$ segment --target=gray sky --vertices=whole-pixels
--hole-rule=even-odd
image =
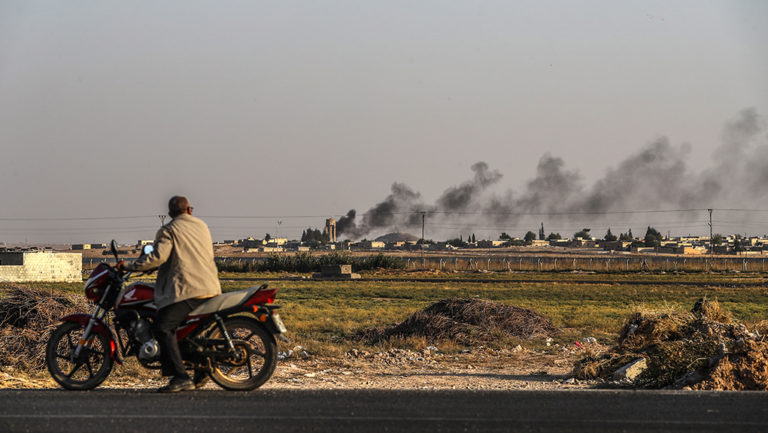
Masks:
[[[471,178],[470,166],[479,160],[505,175],[496,188],[517,190],[535,175],[537,160],[546,152],[564,159],[567,169],[579,170],[588,186],[642,146],[663,135],[675,144],[690,143],[689,167],[708,166],[721,140],[722,126],[747,106],[768,113],[768,1],[367,1],[139,1],[133,2],[0,0],[0,237],[0,241],[63,242],[150,239],[159,221],[156,217],[119,220],[19,221],[10,219],[156,215],[164,212],[169,195],[186,194],[200,216],[270,215],[339,215],[354,207],[363,212],[386,196],[393,181],[405,182],[431,203],[447,188]],[[258,220],[207,218],[216,239],[275,233],[277,217]],[[321,226],[322,217],[304,219],[282,218],[281,234],[297,236],[306,225]]]

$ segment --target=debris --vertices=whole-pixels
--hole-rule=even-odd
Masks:
[[[551,346],[553,339],[549,337],[547,338],[546,338],[545,342],[547,347]]]
[[[613,376],[614,379],[625,383],[632,383],[638,378],[640,374],[648,368],[646,360],[643,358],[639,358],[623,366],[616,371]]]
[[[60,323],[60,318],[66,315],[76,313],[82,313],[90,310],[88,301],[82,296],[77,296],[69,294],[55,294],[39,289],[22,286],[0,285],[0,322],[0,365],[11,366],[26,370],[43,370],[45,362],[45,349],[49,335]]]
[[[586,337],[581,340],[585,343],[590,344],[597,344],[597,342],[596,338],[592,337]]]
[[[619,368],[640,358],[644,359],[646,368],[631,379],[633,386],[651,388],[681,388],[723,390],[768,390],[768,342],[758,336],[766,328],[765,323],[758,324],[752,333],[745,324],[734,323],[729,313],[721,309],[717,301],[701,298],[690,312],[669,310],[652,312],[637,312],[630,317],[620,332],[617,345],[603,353],[592,353],[575,363],[574,375],[581,379],[610,379]]]
[[[401,323],[387,327],[369,328],[360,332],[352,338],[373,344],[388,340],[393,337],[402,338],[414,336],[425,337],[430,341],[450,340],[467,345],[497,340],[500,335],[522,338],[547,337],[561,332],[548,318],[536,312],[520,307],[476,299],[449,299],[440,301],[412,315]]]

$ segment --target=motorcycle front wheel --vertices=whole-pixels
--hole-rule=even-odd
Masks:
[[[87,390],[95,388],[107,378],[111,371],[113,363],[110,353],[110,344],[106,337],[98,333],[92,333],[79,355],[75,358],[75,350],[83,335],[84,327],[77,323],[67,322],[54,329],[46,346],[46,362],[49,372],[55,381],[65,388],[71,390]]]
[[[266,329],[254,320],[242,317],[235,317],[225,320],[225,326],[239,356],[226,359],[220,359],[212,360],[212,371],[210,375],[213,381],[225,389],[244,391],[252,390],[264,384],[273,374],[277,361],[277,349],[275,340]],[[218,339],[224,339],[220,332],[217,328],[209,338]],[[218,350],[228,350],[225,346]]]

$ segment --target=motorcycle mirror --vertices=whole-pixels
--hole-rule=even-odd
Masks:
[[[110,244],[110,249],[116,260],[116,261],[120,260],[118,258],[118,254],[117,245],[116,241],[113,239]]]
[[[153,246],[151,245],[144,245],[142,248],[141,255],[144,256],[151,254],[154,250]]]

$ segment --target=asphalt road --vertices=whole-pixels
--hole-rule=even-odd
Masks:
[[[0,432],[108,432],[119,431],[142,432],[323,432],[485,432],[508,431],[539,432],[768,432],[768,393],[740,392],[572,391],[524,391],[510,392],[335,390],[323,391],[261,390],[248,393],[208,391],[166,395],[145,391],[98,390],[90,392],[3,390],[0,394]]]

